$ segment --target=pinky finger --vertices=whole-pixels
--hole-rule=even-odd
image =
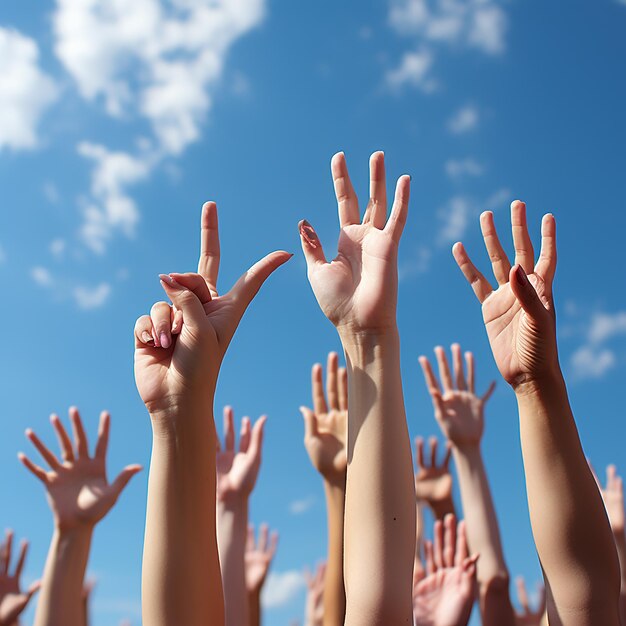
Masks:
[[[136,322],[134,331],[135,337],[135,345],[137,348],[142,347],[154,347],[155,343],[152,333],[153,326],[150,316],[144,315],[139,318]]]
[[[45,484],[47,484],[48,480],[47,472],[42,468],[31,461],[25,454],[20,452],[18,456],[19,461],[33,474],[40,480]]]
[[[471,286],[476,296],[481,304],[493,291],[491,284],[487,280],[471,261],[462,243],[458,241],[453,247],[452,251],[455,260],[460,269]]]
[[[481,399],[483,403],[485,403],[490,399],[494,392],[496,387],[496,381],[493,381],[490,385],[486,392],[483,395]]]
[[[390,216],[384,229],[392,238],[397,244],[399,242],[407,220],[410,195],[410,189],[411,177],[408,175],[404,175],[399,178],[396,186],[395,197]]]

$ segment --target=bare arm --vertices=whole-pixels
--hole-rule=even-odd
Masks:
[[[406,422],[400,368],[399,338],[396,323],[397,279],[397,249],[408,210],[410,177],[404,176],[399,179],[391,215],[388,220],[383,155],[376,152],[370,160],[370,203],[361,221],[357,201],[348,176],[344,155],[340,153],[333,158],[332,171],[338,203],[341,229],[338,257],[331,263],[327,262],[317,235],[309,224],[301,222],[300,229],[310,282],[321,308],[338,330],[346,356],[348,372],[348,465],[346,491],[345,538],[346,623],[362,626],[378,624],[412,624],[411,600],[412,574],[415,546],[415,495],[410,444]]]
[[[546,581],[549,620],[551,625],[586,626],[596,624],[619,625],[619,566],[608,520],[600,495],[584,456],[558,361],[552,284],[556,268],[556,232],[554,216],[546,215],[543,220],[541,253],[536,264],[526,221],[525,205],[517,201],[511,205],[511,217],[516,258],[512,268],[498,239],[491,212],[481,215],[481,227],[499,287],[495,290],[471,262],[461,243],[453,248],[455,258],[482,305],[483,316],[494,358],[502,375],[515,391],[519,409],[521,439],[528,498],[533,534]]]
[[[429,361],[424,356],[420,359],[426,382],[433,401],[435,416],[443,432],[452,444],[467,528],[468,540],[471,550],[480,555],[477,567],[477,575],[481,616],[485,626],[505,626],[514,624],[514,613],[509,594],[509,576],[502,547],[496,512],[480,448],[480,444],[484,430],[484,406],[493,391],[493,384],[482,398],[475,393],[475,367],[472,353],[466,352],[467,374],[464,369],[460,345],[454,344],[452,348],[454,375],[451,371],[444,349],[438,346],[435,351],[438,363],[441,385],[435,376]]]
[[[276,252],[264,258],[246,272],[229,292],[220,296],[216,290],[220,254],[216,204],[209,202],[203,206],[202,221],[201,252],[198,273],[161,275],[161,285],[184,319],[181,329],[178,314],[165,303],[156,303],[150,314],[140,317],[135,325],[135,377],[139,392],[150,414],[153,427],[153,448],[150,472],[142,582],[142,611],[145,626],[169,626],[177,622],[189,626],[224,623],[224,606],[216,534],[216,435],[213,417],[213,400],[221,362],[243,314],[265,280],[276,268],[291,258],[286,252]]]
[[[250,618],[249,622],[250,626],[261,626],[261,604],[260,600],[262,589],[277,549],[278,541],[278,532],[272,532],[270,536],[267,524],[262,524],[259,533],[258,542],[255,542],[254,527],[249,525],[248,531],[245,560],[246,566],[246,584]]]

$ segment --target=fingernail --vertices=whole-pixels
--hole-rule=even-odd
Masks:
[[[171,286],[177,285],[174,279],[170,276],[166,274],[159,274],[159,276],[160,280]]]
[[[147,331],[143,331],[142,336],[142,341],[147,344],[149,343],[153,343],[153,339],[152,335],[148,332]]]
[[[167,349],[171,346],[171,342],[170,338],[167,333],[163,332],[162,332],[159,337],[160,339],[160,343],[162,348]]]
[[[303,220],[300,224],[300,234],[312,248],[317,248],[319,240],[315,231],[311,225],[307,220]]]
[[[521,283],[525,285],[528,283],[528,279],[521,265],[518,265],[517,269],[516,270],[516,275],[518,279]]]

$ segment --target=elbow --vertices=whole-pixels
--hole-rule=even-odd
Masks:
[[[508,599],[509,593],[510,578],[508,572],[504,571],[502,572],[497,572],[478,581],[479,587],[479,592],[482,603],[487,599],[506,596]]]

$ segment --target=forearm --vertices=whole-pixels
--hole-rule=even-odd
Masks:
[[[261,590],[259,589],[254,591],[249,591],[247,594],[248,601],[249,621],[250,626],[261,626],[261,615],[260,596]]]
[[[324,626],[343,626],[345,618],[346,604],[343,567],[344,547],[345,481],[345,477],[333,481],[325,480],[324,483],[327,512],[328,538],[328,549],[327,564],[324,583]]]
[[[208,405],[160,420],[153,417],[154,440],[149,479],[146,527],[142,577],[142,608],[144,624],[148,626],[169,626],[177,622],[190,626],[224,623],[223,598],[216,535],[216,438],[212,414],[212,406]]]
[[[247,625],[249,621],[249,615],[245,574],[245,551],[248,521],[248,496],[230,498],[227,502],[222,501],[218,503],[217,533],[222,580],[224,595],[225,621],[226,626],[234,626]]]
[[[621,577],[620,594],[620,615],[622,624],[626,624],[626,535],[623,529],[619,530],[613,529],[613,534],[618,556]]]
[[[497,517],[479,444],[459,447],[455,446],[453,451],[459,482],[461,496],[466,524],[468,542],[471,552],[480,555],[477,565],[477,578],[479,590],[479,600],[483,624],[487,626],[503,626],[515,623],[514,613],[509,594],[509,574],[504,557]]]
[[[35,626],[56,626],[60,624],[67,626],[84,626],[83,593],[83,582],[88,561],[93,527],[78,527],[70,530],[55,529],[48,554],[38,603],[35,616]]]
[[[615,545],[602,499],[583,452],[562,377],[559,372],[539,385],[517,389],[517,395],[520,417],[521,438],[529,507],[534,539],[551,594],[548,607],[550,622],[576,625],[607,624],[618,624],[619,568]]]
[[[399,337],[395,331],[378,337],[342,337],[348,365],[349,381],[348,471],[347,476],[345,530],[345,576],[347,599],[346,624],[410,624],[412,620],[412,571],[415,546],[415,497],[411,451],[405,415],[399,356]]]

